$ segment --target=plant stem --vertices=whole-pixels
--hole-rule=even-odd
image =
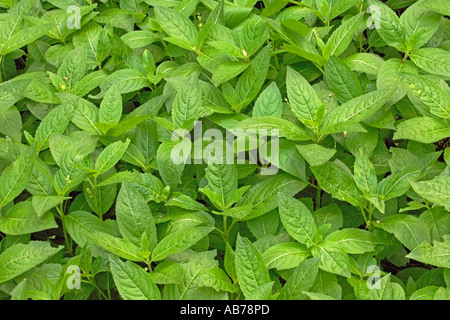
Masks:
[[[64,206],[62,201],[57,209],[58,213],[59,212],[63,229],[63,234],[65,239],[65,243],[67,248],[67,252],[71,255],[72,255],[72,244],[69,238],[69,237],[65,223]]]
[[[225,238],[226,242],[228,238],[228,232],[229,230],[227,228],[227,216],[223,216],[223,227],[224,231],[223,234]]]
[[[81,280],[81,282],[83,282],[91,285],[95,287],[96,289],[101,295],[105,300],[108,300],[108,298],[101,289],[102,288],[100,288],[96,285],[94,281]]]
[[[367,229],[368,228],[370,224],[368,219],[367,218],[367,217],[364,211],[363,207],[360,206],[360,209],[366,224]]]
[[[3,77],[2,77],[4,70],[3,72],[4,68],[3,66],[4,56],[2,55],[0,55],[0,83],[2,83],[3,79],[2,81]]]
[[[307,181],[308,185],[316,189],[319,187],[309,181]]]
[[[320,186],[318,185],[317,184],[316,200],[316,206],[315,210],[316,210],[320,209],[321,205],[321,191],[322,191]]]
[[[408,59],[410,52],[408,51],[406,52],[405,53],[404,58],[402,60],[403,63],[406,62],[407,58]]]
[[[372,230],[372,216],[374,208],[373,204],[371,203],[370,203],[368,212],[369,214],[369,224],[368,229],[371,230]]]

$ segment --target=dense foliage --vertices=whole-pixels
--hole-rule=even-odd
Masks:
[[[0,0],[0,299],[400,299],[450,299],[450,88],[450,0],[423,0],[263,0],[113,0]],[[206,161],[229,145],[218,136],[237,130],[254,132],[232,151],[233,162]],[[271,134],[261,145],[263,132]],[[245,155],[244,163],[237,161],[237,155]]]

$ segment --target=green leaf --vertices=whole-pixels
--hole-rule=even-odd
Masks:
[[[108,76],[103,70],[98,70],[93,72],[89,73],[85,76],[75,85],[71,91],[74,94],[80,97],[82,97],[86,95],[94,89],[98,87]]]
[[[25,90],[30,83],[31,79],[23,79],[21,80],[12,80],[0,83],[0,114],[4,112],[22,98],[23,93],[24,94]]]
[[[0,219],[0,231],[8,235],[16,235],[29,234],[49,229],[53,229],[58,227],[52,213],[48,212],[38,217],[33,208],[31,201],[23,201],[25,202],[20,202],[11,207]]]
[[[80,99],[67,102],[71,103],[74,107],[73,115],[71,121],[79,128],[85,131],[87,131],[97,135],[102,135],[101,131],[97,128],[96,124],[98,121],[98,109],[95,105],[88,101],[80,98]]]
[[[150,251],[156,246],[157,240],[156,230],[152,214],[149,207],[140,193],[128,183],[124,182],[118,194],[116,204],[116,217],[119,229],[123,237],[127,239],[136,245],[139,245],[142,235],[145,234],[148,238]]]
[[[296,71],[288,67],[287,72],[286,84],[287,88],[287,93],[289,100],[289,104],[293,112],[297,117],[301,121],[307,121],[308,124],[316,123],[316,112],[322,104],[322,103],[314,90],[305,78]]]
[[[213,192],[217,194],[220,200],[218,204],[220,209],[224,210],[229,207],[233,203],[228,203],[231,196],[237,189],[238,184],[237,179],[237,170],[235,164],[209,164],[205,171],[208,182],[206,188]]]
[[[151,257],[152,261],[159,261],[164,259],[170,255],[175,253],[180,252],[189,248],[208,235],[214,228],[210,227],[192,226],[169,234],[159,241],[152,253]]]
[[[330,149],[322,146],[318,144],[308,144],[306,145],[296,145],[298,151],[301,155],[308,163],[311,166],[317,166],[323,164],[328,161],[333,157],[336,152],[336,149]]]
[[[273,0],[275,1],[268,2],[265,6],[265,7],[261,13],[261,16],[264,17],[268,17],[274,14],[279,11],[286,6],[289,2],[288,0]]]
[[[394,140],[407,139],[417,141],[423,143],[433,143],[442,139],[446,138],[450,136],[450,127],[446,121],[434,118],[428,117],[416,117],[411,119],[406,120],[400,123],[397,127],[393,137]]]
[[[20,114],[16,107],[14,105],[0,114],[0,132],[6,136],[16,141],[20,141],[22,136],[22,119]]]
[[[310,254],[306,247],[300,244],[292,242],[286,242],[277,244],[264,251],[262,257],[268,269],[274,268],[278,270],[282,270],[294,268],[298,266],[301,262],[307,258]]]
[[[450,182],[450,176],[438,176],[431,180],[427,181],[411,182],[411,185],[415,192],[425,199],[439,205],[443,206],[448,209],[450,206],[450,192],[449,188]]]
[[[430,229],[431,241],[437,240],[439,241],[443,239],[443,236],[447,235],[450,231],[450,219],[446,210],[442,207],[434,207],[429,210],[424,211],[419,217]]]
[[[448,268],[450,265],[450,240],[448,235],[444,235],[444,241],[440,242],[438,241],[434,241],[432,246],[429,242],[423,242],[414,248],[406,257],[421,262],[439,267]]]
[[[333,274],[320,270],[319,270],[314,283],[310,290],[311,291],[317,294],[326,295],[333,298],[338,300],[342,298],[342,290],[341,286],[338,282],[338,277]]]
[[[151,44],[157,40],[159,40],[158,39],[157,35],[149,31],[145,30],[135,30],[137,31],[132,31],[127,33],[122,36],[121,35],[121,40],[126,44],[132,49],[145,47]]]
[[[257,55],[250,63],[250,65],[243,73],[239,78],[237,82],[235,90],[238,97],[239,101],[238,105],[232,107],[237,112],[239,112],[249,105],[252,100],[257,96],[266,79],[269,67],[270,62],[270,58],[271,46],[267,44]]]
[[[304,59],[308,60],[319,66],[325,65],[326,59],[321,56],[321,55],[314,53],[310,52],[316,50],[310,50],[308,51],[301,48],[297,46],[288,44],[289,43],[284,43],[283,45],[285,48],[287,52],[295,54],[299,56]]]
[[[116,285],[120,295],[125,300],[159,300],[161,299],[159,290],[149,274],[137,265],[129,261],[123,262],[120,259],[110,255],[109,258],[111,270],[115,285]]]
[[[405,84],[407,89],[410,94],[416,97],[427,107],[428,107],[431,113],[439,117],[446,119],[450,119],[450,106],[448,102],[450,99],[450,93],[442,88],[433,81],[432,80],[420,75],[406,74],[401,74],[400,78]]]
[[[351,276],[350,267],[350,261],[348,256],[346,252],[339,245],[335,243],[330,241],[326,241],[312,248],[312,253],[315,258],[320,257],[319,268],[327,272],[333,273],[339,275],[349,278]]]
[[[249,189],[238,203],[239,206],[252,205],[253,208],[251,212],[245,219],[247,220],[264,214],[278,207],[278,194],[281,193],[286,196],[292,196],[307,187],[307,184],[288,174],[282,173],[283,174],[278,174],[264,181],[254,185]]]
[[[30,180],[33,168],[33,162],[29,158],[29,156],[25,153],[23,153],[10,165],[5,169],[4,169],[0,178],[0,208],[4,207],[7,204],[13,200],[22,193],[22,192],[27,186]]]
[[[373,165],[364,153],[363,149],[360,148],[355,160],[354,169],[354,179],[355,183],[360,190],[365,194],[375,194],[377,190],[377,179],[375,170]]]
[[[443,15],[449,15],[450,13],[450,7],[449,3],[445,0],[437,0],[432,2],[424,0],[420,0],[420,6],[427,8]]]
[[[39,126],[36,131],[35,138],[37,143],[40,150],[44,149],[48,147],[48,141],[51,134],[60,134],[64,133],[72,118],[73,108],[72,104],[64,103],[51,110],[43,120]]]
[[[290,235],[299,242],[308,246],[314,243],[313,237],[317,229],[313,216],[307,207],[300,201],[294,198],[286,196],[279,192],[279,212],[282,223]]]
[[[71,90],[85,75],[87,60],[87,52],[85,47],[80,46],[71,51],[64,59],[58,70],[57,74],[64,80],[67,86],[67,90]]]
[[[405,300],[405,293],[402,286],[400,284],[396,283],[390,281],[391,274],[387,274],[377,281],[377,285],[381,288],[372,288],[368,293],[368,300]]]
[[[448,51],[438,48],[422,48],[413,51],[410,53],[410,57],[413,62],[420,68],[425,71],[434,74],[441,75],[446,77],[450,77],[450,54]]]
[[[345,229],[336,231],[327,236],[325,240],[336,244],[348,254],[362,254],[366,252],[371,252],[375,250],[377,244],[383,243],[384,242],[374,234],[368,231],[360,229],[350,228],[345,228]]]
[[[364,14],[360,13],[344,21],[332,34],[328,40],[322,52],[323,56],[327,59],[331,56],[338,56],[342,54],[347,48],[350,44],[355,33],[361,25]]]
[[[253,244],[248,239],[238,235],[236,247],[236,254],[235,258],[237,279],[240,288],[246,297],[248,297],[260,286],[270,282],[270,278],[262,256]]]
[[[139,90],[150,85],[149,81],[146,76],[139,71],[134,69],[124,69],[116,71],[106,78],[100,86],[103,93],[113,86],[116,86],[116,90],[117,90],[122,94],[128,93]]]
[[[402,14],[400,18],[400,23],[404,28],[406,39],[408,42],[409,47],[415,48],[419,48],[426,44],[436,32],[441,22],[441,15],[426,9],[418,3],[415,3],[407,8]]]
[[[227,274],[221,269],[217,267],[213,268],[205,271],[200,274],[197,280],[200,287],[209,287],[213,288],[217,291],[237,292],[239,287],[235,284],[231,283],[231,281]]]
[[[426,224],[421,220],[411,215],[399,214],[394,215],[386,216],[381,221],[381,223],[376,225],[378,227],[390,233],[394,234],[396,238],[410,250],[412,250],[424,241],[429,243],[431,241],[430,236],[430,231]]]
[[[181,160],[180,163],[176,163],[172,160],[178,157],[178,153],[175,153],[178,142],[176,141],[164,141],[159,147],[157,151],[156,160],[158,168],[159,173],[165,185],[169,186],[173,189],[176,185],[180,183],[184,167],[184,164]],[[189,156],[190,154],[190,148],[189,150]],[[185,156],[184,154],[181,156]]]
[[[37,102],[52,104],[58,104],[61,102],[56,96],[57,91],[54,86],[48,83],[43,81],[43,79],[39,79],[35,78],[28,86],[26,92],[23,92],[24,97]]]
[[[417,68],[412,62],[408,60],[404,61],[398,58],[391,58],[383,63],[378,70],[376,83],[379,90],[393,90],[394,92],[391,98],[390,103],[391,104],[396,102],[403,98],[407,92],[404,84],[401,80],[400,76],[406,73],[411,74],[417,74],[418,72]]]
[[[40,23],[37,25],[25,28],[19,31],[13,33],[13,34],[9,39],[5,41],[0,49],[0,55],[5,55],[14,51],[33,42],[41,37],[49,31],[55,25],[51,24],[44,24]]]
[[[240,61],[230,61],[219,65],[219,67],[214,70],[212,77],[213,82],[216,87],[223,83],[235,78],[245,70],[249,67],[250,63],[244,63]]]
[[[174,10],[170,8],[159,7],[155,7],[156,19],[163,29],[169,36],[180,39],[192,45],[192,49],[196,46],[197,42],[198,32],[190,20]]]
[[[235,131],[242,130],[244,134],[248,130],[260,130],[264,129],[269,130],[278,130],[279,137],[284,137],[290,140],[296,140],[301,141],[306,140],[310,140],[311,138],[308,134],[305,129],[285,119],[271,116],[259,116],[254,118],[247,118],[244,120],[239,122],[234,128]]]
[[[322,207],[314,212],[313,216],[317,225],[319,226],[327,224],[331,225],[328,232],[332,232],[339,229],[343,226],[343,215],[341,210],[338,205],[335,203],[330,205]]]
[[[377,90],[355,98],[345,103],[334,109],[328,114],[325,117],[320,132],[323,134],[327,134],[345,131],[345,128],[350,124],[359,122],[364,120],[371,116],[387,102],[392,95],[393,91],[386,89],[384,90]]]
[[[166,206],[170,206],[183,208],[189,210],[205,210],[205,207],[200,203],[186,195],[179,192],[174,192],[171,197],[170,200],[166,202]]]
[[[71,197],[66,197],[51,195],[34,195],[31,200],[32,204],[32,206],[35,212],[37,217],[40,218],[43,214],[48,212],[48,211],[56,206],[65,200],[71,199],[69,198]]]
[[[141,252],[140,248],[129,241],[125,239],[118,238],[107,233],[99,231],[93,233],[84,233],[89,239],[102,248],[122,258],[133,261],[137,262],[141,262],[145,261],[144,257],[139,253]],[[87,232],[86,229],[81,232]]]
[[[314,292],[303,291],[303,295],[304,294],[311,300],[338,300],[328,295]]]
[[[319,262],[319,258],[311,258],[303,261],[295,268],[293,273],[288,279],[286,283],[283,287],[281,291],[280,299],[285,300],[301,300],[306,298],[303,292],[309,290],[313,285],[318,272]]]
[[[224,266],[225,270],[230,277],[232,278],[235,283],[237,278],[236,272],[235,261],[235,253],[229,243],[227,241],[224,259]]]
[[[364,204],[364,200],[361,193],[358,189],[350,173],[345,170],[349,170],[341,165],[343,164],[337,160],[334,162],[329,162],[319,166],[312,167],[310,168],[322,189],[329,193],[335,198],[339,200],[346,201],[355,206],[360,206]]]
[[[196,74],[192,74],[186,80],[176,93],[172,106],[172,119],[173,123],[180,127],[187,121],[196,119],[199,113],[202,106],[202,99],[201,90],[199,84],[198,76]]]
[[[68,232],[71,238],[81,247],[85,247],[86,243],[91,239],[87,236],[89,235],[99,233],[115,235],[115,232],[103,221],[96,216],[88,212],[84,211],[74,211],[64,217],[64,222]]]
[[[119,141],[112,143],[106,147],[102,151],[97,158],[95,164],[95,170],[97,175],[99,175],[106,172],[110,169],[116,165],[116,164],[122,157],[126,151],[130,143],[129,138],[125,142]]]
[[[334,94],[340,103],[344,103],[359,96],[363,94],[361,86],[357,78],[345,62],[338,58],[333,56],[329,59],[325,65],[325,70],[324,79],[328,87]]]
[[[409,298],[409,300],[433,300],[436,293],[439,287],[435,286],[427,286],[413,292]]]
[[[44,262],[63,248],[63,247],[52,248],[48,242],[38,241],[32,241],[27,244],[17,243],[7,249],[0,254],[0,284],[15,278],[23,273]]]
[[[99,122],[103,123],[112,124],[118,124],[121,118],[122,114],[122,97],[120,93],[114,85],[111,88],[107,90],[103,99],[100,105],[99,112]]]
[[[265,89],[261,93],[258,98],[255,102],[253,109],[252,117],[270,116],[277,117],[281,117],[282,113],[282,99],[280,91],[278,87],[274,81]]]
[[[376,10],[372,14],[378,24],[377,31],[380,36],[387,44],[396,48],[402,51],[406,51],[405,38],[406,36],[404,27],[403,27],[399,18],[395,12],[386,5],[376,0],[369,0],[368,3],[370,5],[375,6]]]
[[[283,139],[278,142],[278,154],[271,155],[266,158],[270,163],[277,164],[277,156],[278,158],[278,167],[284,171],[298,178],[303,181],[306,181],[305,164],[305,160],[300,154],[297,147],[293,142]],[[270,143],[269,149],[273,150],[274,144]]]
[[[23,27],[23,21],[24,17],[29,13],[32,8],[34,4],[34,0],[20,0],[9,10],[0,32],[0,42],[4,43],[6,41],[10,39],[15,32]]]
[[[380,67],[385,61],[379,56],[373,53],[355,53],[344,60],[345,62],[352,71],[364,72],[373,75],[377,75],[378,71]]]
[[[357,3],[357,0],[333,0],[329,2],[330,9],[328,14],[326,19],[330,20],[340,15],[348,10],[352,7]]]

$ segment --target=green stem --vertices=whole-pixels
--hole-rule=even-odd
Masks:
[[[320,209],[321,205],[321,191],[322,191],[320,186],[318,185],[317,184],[316,200],[316,208],[315,208],[316,210]]]
[[[111,300],[111,295],[109,281],[109,275],[108,277],[108,287],[107,288],[108,300]]]
[[[403,63],[406,62],[407,58],[408,59],[410,52],[408,51],[406,52],[405,53],[404,57],[402,61]]]
[[[151,273],[153,272],[153,270],[151,266],[152,261],[150,260],[144,262],[146,263],[148,270],[148,272]]]
[[[94,198],[94,202],[97,203],[97,185],[96,187],[97,181],[97,177],[95,174],[93,177],[93,182],[89,177],[87,180],[91,186],[92,188],[92,197]],[[97,214],[101,221],[102,219],[103,221],[103,214],[99,213],[100,214]]]
[[[294,4],[300,6],[305,6],[303,4],[297,1],[291,0],[287,1],[292,4]]]
[[[372,222],[373,218],[372,218],[374,207],[372,203],[370,203],[368,212],[369,214],[369,230],[372,230],[373,224],[372,226]]]
[[[0,55],[0,83],[4,82],[3,81],[3,79],[4,65],[3,67],[4,56],[2,55]]]
[[[308,185],[316,189],[319,187],[309,181],[305,181],[309,184]]]
[[[67,252],[71,255],[72,255],[72,244],[68,234],[65,221],[64,208],[63,201],[56,210],[59,212],[63,229],[63,234],[65,239],[65,243],[67,248]]]
[[[273,55],[277,55],[281,53],[285,53],[288,52],[284,49],[279,49],[281,50],[275,50],[271,53],[272,57]]]
[[[275,57],[275,63],[277,70],[281,69],[279,67],[278,59],[275,55],[274,59]]]
[[[83,282],[91,285],[95,287],[93,288],[97,288],[96,289],[101,295],[105,300],[108,300],[108,298],[101,289],[102,288],[100,288],[96,285],[94,281],[81,280],[81,282]]]
[[[227,228],[227,216],[223,216],[223,227],[224,231],[223,233],[226,239],[228,238],[228,232],[229,230]]]
[[[363,207],[360,206],[360,209],[366,224],[366,228],[369,228],[370,224],[369,220],[368,220],[363,208]]]

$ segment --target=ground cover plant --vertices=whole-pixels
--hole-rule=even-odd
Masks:
[[[0,0],[0,299],[12,299],[167,299],[295,300],[348,299],[450,299],[450,88],[450,2],[446,0],[301,0],[169,0],[46,0]]]

